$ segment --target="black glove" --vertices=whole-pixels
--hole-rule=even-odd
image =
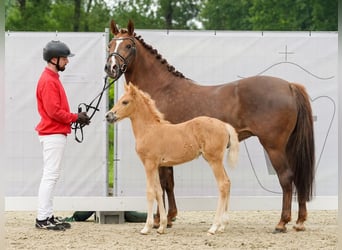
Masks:
[[[86,112],[81,112],[79,113],[78,114],[78,120],[77,118],[76,122],[82,125],[89,125],[90,123],[90,119],[87,114]]]

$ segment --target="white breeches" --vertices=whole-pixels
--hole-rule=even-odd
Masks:
[[[39,139],[42,146],[43,152],[43,172],[39,188],[38,197],[38,209],[37,220],[43,220],[53,215],[53,198],[56,184],[59,178],[61,170],[61,164],[66,143],[66,136],[61,134],[55,134],[53,135],[39,136]]]

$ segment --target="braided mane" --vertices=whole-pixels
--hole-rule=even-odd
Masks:
[[[175,69],[175,67],[169,64],[166,59],[162,58],[162,55],[158,53],[159,52],[150,45],[146,43],[142,37],[134,32],[134,36],[143,46],[145,48],[150,51],[150,53],[155,55],[156,59],[160,61],[161,64],[165,64],[167,68],[167,70],[173,74],[174,75],[181,78],[185,78],[185,76],[180,72]],[[129,32],[125,29],[120,29],[120,33],[127,33]]]

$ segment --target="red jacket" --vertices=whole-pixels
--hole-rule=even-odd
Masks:
[[[64,88],[59,79],[59,74],[55,72],[48,68],[45,68],[38,82],[36,90],[36,94],[37,104],[38,111],[41,117],[41,121],[39,123],[36,127],[39,135],[62,134],[67,134],[71,132],[71,123],[76,121],[78,117],[78,114],[70,113],[70,110],[66,94]]]

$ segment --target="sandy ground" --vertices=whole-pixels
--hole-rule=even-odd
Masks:
[[[306,232],[295,232],[292,228],[294,222],[289,223],[287,233],[277,234],[272,233],[280,215],[280,211],[230,211],[230,222],[225,232],[210,236],[205,233],[209,228],[214,217],[214,212],[190,212],[180,211],[172,228],[168,228],[166,234],[158,235],[155,229],[150,235],[139,235],[140,230],[144,227],[142,223],[106,224],[95,223],[93,216],[85,222],[72,222],[72,228],[62,232],[34,229],[35,212],[6,212],[5,234],[5,243],[6,249],[174,249],[178,250],[185,249],[288,249],[337,249],[337,211],[309,211],[309,216],[306,226]],[[71,216],[72,212],[65,212],[55,213],[59,216]],[[298,214],[293,212],[293,222]]]

